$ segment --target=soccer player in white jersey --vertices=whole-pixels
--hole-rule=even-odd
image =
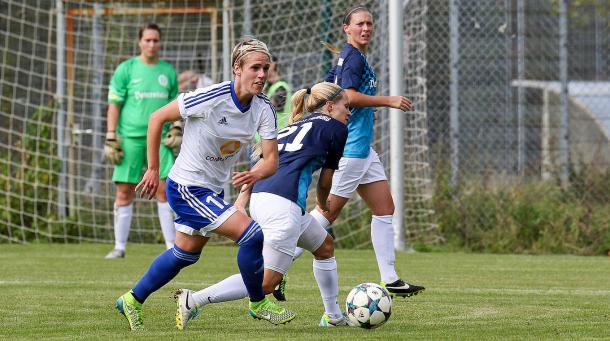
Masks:
[[[320,326],[338,326],[348,324],[337,302],[338,290],[337,264],[334,257],[333,239],[306,210],[307,193],[314,172],[321,168],[317,189],[316,201],[319,207],[327,210],[327,199],[330,191],[333,174],[339,163],[347,137],[347,122],[350,114],[347,96],[340,86],[326,81],[315,85],[310,89],[302,89],[296,92],[292,98],[293,107],[289,121],[290,125],[279,132],[278,141],[279,151],[279,169],[274,175],[242,190],[235,205],[244,208],[252,191],[250,212],[255,220],[259,222],[265,236],[263,251],[265,268],[263,286],[265,293],[271,293],[292,263],[295,247],[299,245],[314,254],[313,271],[324,303],[325,311],[320,322]],[[196,293],[187,289],[181,289],[176,292],[178,302],[176,319],[177,329],[183,329],[189,320],[197,316],[204,305],[244,298],[247,292],[241,275],[237,274]],[[254,156],[261,155],[255,151]]]
[[[342,209],[354,192],[358,193],[372,211],[371,238],[377,261],[382,284],[394,296],[411,296],[425,290],[423,286],[406,283],[398,275],[395,268],[394,233],[392,223],[394,205],[386,175],[377,153],[371,147],[373,131],[373,107],[390,107],[405,111],[411,109],[411,102],[404,96],[376,96],[377,79],[374,72],[367,60],[366,55],[373,32],[373,16],[366,7],[359,6],[349,9],[344,17],[342,28],[348,40],[340,52],[335,66],[329,71],[326,80],[340,85],[347,93],[353,111],[348,126],[349,133],[345,149],[338,170],[334,175],[333,184],[329,198],[330,203],[329,210],[314,209],[311,213],[325,229],[339,216]]]
[[[152,198],[159,187],[159,146],[162,126],[165,122],[186,119],[181,151],[167,178],[167,198],[177,217],[175,221],[176,237],[174,247],[159,255],[132,289],[117,299],[116,306],[118,311],[126,317],[132,330],[143,329],[142,305],[149,295],[173,279],[181,269],[194,263],[199,259],[202,249],[213,233],[229,238],[239,245],[237,262],[250,299],[249,312],[251,316],[278,324],[286,323],[295,317],[294,313],[271,302],[265,296],[262,285],[263,278],[262,265],[263,234],[258,224],[233,206],[223,200],[223,185],[231,179],[234,186],[250,185],[275,173],[278,163],[277,135],[275,113],[268,99],[262,93],[270,63],[270,55],[266,45],[256,39],[248,38],[236,45],[232,54],[232,63],[235,80],[214,85],[191,92],[180,94],[178,98],[152,114],[148,128],[148,169],[135,190],[141,190],[141,196]],[[263,161],[250,171],[230,173],[242,145],[249,143],[258,131],[262,139]]]

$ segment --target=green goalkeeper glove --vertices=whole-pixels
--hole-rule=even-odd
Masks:
[[[174,150],[179,148],[182,142],[183,130],[183,122],[180,120],[173,122],[164,139],[163,140],[163,144],[170,148]]]
[[[124,154],[122,149],[121,149],[119,136],[114,133],[116,132],[106,132],[106,140],[104,146],[104,159],[113,164],[120,164]]]

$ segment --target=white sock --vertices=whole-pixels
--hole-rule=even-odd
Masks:
[[[114,223],[115,245],[115,249],[125,250],[128,237],[133,214],[133,203],[125,206],[120,206],[114,205]]]
[[[217,303],[241,299],[247,297],[248,295],[247,289],[240,274],[235,274],[211,286],[197,292],[192,295],[195,302],[198,306],[203,306],[210,303]]]
[[[391,283],[399,279],[394,267],[395,261],[394,238],[394,232],[392,224],[392,215],[379,216],[373,215],[371,225],[371,238],[377,261],[382,281],[386,283]]]
[[[171,249],[174,245],[176,232],[175,232],[173,212],[168,202],[157,202],[159,220],[167,249]]]
[[[314,276],[317,282],[326,312],[330,317],[335,318],[342,316],[342,313],[337,300],[339,290],[338,287],[338,282],[337,263],[334,257],[322,260],[318,260],[314,259],[313,264],[313,268]]]

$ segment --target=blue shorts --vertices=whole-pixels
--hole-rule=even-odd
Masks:
[[[233,205],[226,202],[223,198],[224,192],[219,195],[207,188],[195,186],[187,186],[176,183],[168,177],[166,183],[166,192],[169,204],[172,209],[176,214],[175,225],[176,230],[189,235],[200,235],[206,237],[210,237],[213,231],[228,219],[237,210]]]

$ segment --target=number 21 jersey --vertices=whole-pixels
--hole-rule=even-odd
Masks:
[[[258,181],[253,188],[253,192],[265,192],[278,195],[297,203],[305,212],[308,187],[312,181],[312,176],[315,171],[321,168],[338,169],[338,164],[343,152],[348,132],[346,125],[324,114],[315,113],[281,130],[278,134],[279,166],[277,172],[271,177]]]

